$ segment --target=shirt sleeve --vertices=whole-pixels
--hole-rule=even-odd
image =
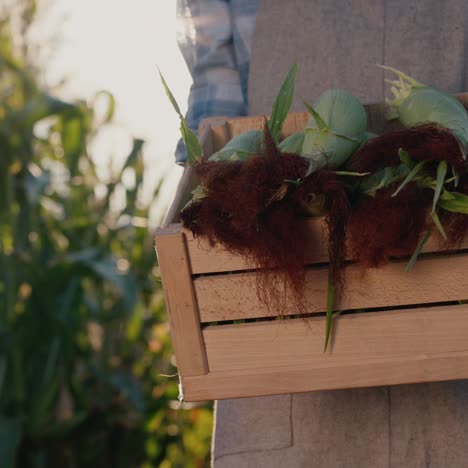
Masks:
[[[178,44],[189,69],[193,82],[190,89],[186,119],[190,128],[196,132],[200,122],[204,117],[219,116],[237,117],[246,114],[246,105],[242,89],[233,40],[233,24],[231,4],[229,0],[177,0],[178,38]],[[176,151],[176,161],[183,164],[186,160],[186,154],[184,145],[179,141]]]

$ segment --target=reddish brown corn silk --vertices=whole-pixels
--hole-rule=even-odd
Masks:
[[[398,183],[376,192],[375,197],[368,196],[360,200],[351,215],[348,228],[349,238],[349,248],[352,255],[367,267],[377,267],[384,264],[392,257],[404,257],[412,255],[418,244],[422,234],[427,227],[428,212],[431,206],[433,190],[418,187],[416,183],[410,182],[394,198],[392,196],[399,184]]]
[[[299,313],[306,312],[303,302],[304,270],[304,257],[308,234],[302,222],[306,215],[304,208],[307,204],[311,193],[331,194],[329,204],[335,217],[344,205],[347,211],[348,204],[344,187],[334,173],[323,170],[305,177],[309,164],[308,160],[296,154],[280,153],[265,125],[264,140],[264,150],[244,162],[221,161],[217,162],[203,161],[195,166],[195,170],[206,193],[206,197],[188,206],[181,214],[184,225],[196,235],[206,237],[212,245],[220,243],[230,252],[245,256],[251,265],[260,267],[263,272],[258,276],[257,289],[260,300],[276,308],[271,312],[282,313]],[[341,256],[344,229],[338,224],[332,226],[333,249]],[[290,183],[299,179],[303,182],[298,184]]]
[[[444,227],[447,237],[447,241],[444,246],[448,249],[455,246],[459,246],[468,234],[468,215],[463,213],[459,213],[448,211],[442,209],[439,214],[441,222]],[[466,173],[460,176],[458,187],[451,186],[454,188],[452,190],[468,196],[468,176]]]
[[[352,156],[348,164],[350,170],[361,172],[375,172],[384,167],[395,166],[400,163],[398,151],[401,148],[407,152],[413,160],[420,161],[424,160],[433,161],[445,160],[451,165],[458,169],[466,168],[466,161],[463,156],[461,144],[451,131],[441,126],[434,124],[425,124],[409,128],[388,131],[377,137],[370,140]]]
[[[377,191],[374,197],[362,195],[362,199],[356,201],[350,221],[349,230],[349,242],[354,256],[367,266],[376,267],[385,263],[391,257],[403,257],[412,255],[425,231],[429,227],[431,203],[433,196],[433,189],[419,187],[416,183],[410,183],[393,198],[392,195],[401,183],[401,180],[391,186]],[[369,141],[353,155],[348,166],[352,170],[362,172],[375,172],[386,167],[399,165],[401,163],[398,152],[401,147],[414,161],[434,161],[424,169],[435,179],[438,161],[445,160],[461,174],[466,173],[467,162],[464,158],[464,148],[450,130],[435,124],[424,124],[415,127],[399,130],[391,130]],[[463,215],[442,213],[441,219],[444,225],[447,223],[447,233],[452,242],[463,237],[468,229],[468,223]]]

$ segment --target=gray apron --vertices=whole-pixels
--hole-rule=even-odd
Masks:
[[[332,391],[221,401],[217,402],[213,458],[214,468],[294,468],[298,467],[339,468],[389,468],[404,467],[459,468],[468,467],[468,381],[447,382]],[[383,64],[400,69],[422,82],[437,86],[451,92],[467,91],[468,0],[430,0],[407,1],[363,0],[266,0],[260,2],[253,45],[249,82],[249,112],[253,115],[269,113],[276,92],[293,61],[299,65],[296,96],[292,110],[303,111],[302,97],[311,103],[327,88],[339,87],[350,91],[364,102],[381,102],[389,96],[384,79],[391,76],[374,65]]]

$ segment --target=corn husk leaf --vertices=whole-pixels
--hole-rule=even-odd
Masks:
[[[203,186],[199,185],[191,192],[193,201],[194,200],[201,200],[207,196],[206,190]]]
[[[414,168],[417,163],[410,157],[409,153],[404,150],[401,148],[399,148],[398,153],[400,161],[407,167],[411,170],[412,169]]]
[[[328,130],[329,128],[326,122],[321,118],[320,114],[316,111],[315,111],[313,107],[305,101],[303,101],[304,104],[308,111],[311,115],[315,122],[317,127],[320,131],[324,130]]]
[[[341,176],[346,176],[361,177],[369,176],[370,172],[364,173],[345,171],[334,171],[335,174]]]
[[[260,130],[250,130],[236,136],[229,141],[221,150],[210,156],[209,161],[245,161],[263,150],[263,132]],[[289,112],[294,94],[297,69],[297,65],[295,63],[289,71],[281,86],[272,106],[272,111],[269,119],[267,123],[272,137],[275,143],[278,143],[284,122]],[[289,145],[291,140],[283,142],[283,147]],[[294,144],[300,144],[300,141],[294,140]],[[282,151],[291,151],[288,149],[279,149]]]
[[[432,88],[415,89],[401,104],[398,109],[400,122],[405,126],[408,127],[426,122],[432,122],[437,123],[451,130],[457,138],[466,144],[468,141],[468,115],[465,108],[454,96],[439,90]]]
[[[425,164],[425,161],[420,161],[410,172],[399,187],[398,188],[392,195],[392,197],[394,197],[410,182],[416,177],[421,170]]]
[[[440,200],[444,200],[445,201],[450,200],[454,200],[455,198],[455,196],[450,192],[445,189],[443,189],[440,198]],[[440,201],[439,204],[440,206]]]
[[[377,172],[372,174],[361,182],[359,187],[360,191],[368,194],[373,195],[379,190],[385,188],[403,177],[407,177],[409,170],[405,165],[401,164],[399,166],[393,167],[387,167]]]
[[[321,120],[331,132],[360,143],[363,139],[367,128],[367,115],[365,109],[356,97],[346,91],[338,89],[332,89],[324,92],[312,106],[314,112],[319,115]],[[311,129],[315,128],[320,130],[321,125],[317,123],[315,115],[313,113],[307,124],[307,128]]]
[[[360,145],[360,143],[343,136],[327,131],[321,131],[317,129],[304,129],[305,137],[302,152],[303,156],[310,158],[320,153],[324,155],[327,161],[327,165],[332,169],[337,168],[344,164],[349,157],[355,152]]]
[[[187,153],[187,158],[189,165],[201,160],[202,155],[202,148],[194,132],[189,128],[187,123],[182,113],[181,112],[177,102],[169,88],[160,70],[159,72],[161,81],[167,95],[169,99],[175,110],[179,116],[181,124],[180,128],[182,139],[186,145]]]
[[[259,130],[250,130],[234,137],[219,151],[209,157],[209,161],[244,161],[261,151],[263,144],[263,132]]]
[[[278,147],[280,151],[292,153],[301,154],[305,135],[304,136],[304,132],[298,132],[286,138],[281,142],[279,143]]]
[[[468,196],[458,192],[447,192],[453,198],[445,199],[448,197],[441,197],[438,204],[440,207],[448,211],[460,213],[468,214]]]
[[[275,143],[279,143],[280,136],[284,122],[289,112],[295,92],[295,82],[297,71],[297,64],[294,64],[289,71],[281,86],[272,106],[272,111],[268,123],[271,135]]]
[[[339,168],[358,148],[366,138],[367,116],[362,104],[351,94],[339,89],[337,90],[329,90],[322,94],[313,106],[303,102],[311,115],[304,132],[305,136],[302,151],[303,156],[309,157],[321,152],[326,155],[330,168]]]
[[[444,229],[442,225],[439,217],[436,211],[435,210],[432,214],[431,212],[431,216],[435,225],[439,231],[439,232],[444,240],[447,240],[447,237]]]
[[[408,272],[410,271],[416,262],[417,259],[422,250],[422,249],[432,235],[432,229],[429,229],[421,240],[409,261],[406,267],[405,271]]]
[[[437,170],[437,174],[436,185],[433,200],[432,212],[434,215],[436,208],[437,204],[443,187],[448,168],[446,160],[441,160],[438,165]]]
[[[326,316],[326,324],[325,337],[324,352],[326,352],[331,334],[332,330],[333,315],[335,292],[335,290],[332,279],[331,273],[329,270],[328,277],[327,295]]]
[[[454,134],[458,138],[464,143],[468,143],[468,113],[462,104],[452,95],[443,91],[427,86],[419,82],[400,71],[390,67],[380,67],[391,71],[398,76],[398,80],[384,80],[391,84],[391,88],[394,98],[393,100],[387,100],[389,106],[387,119],[399,118],[402,124],[408,127],[419,124],[429,122],[437,123],[450,129]]]

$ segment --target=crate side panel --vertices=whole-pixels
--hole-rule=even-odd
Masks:
[[[464,300],[468,299],[468,277],[466,270],[468,253],[420,258],[409,274],[405,272],[406,262],[394,262],[380,268],[366,270],[356,263],[345,267],[344,278],[345,284],[342,298],[337,308],[341,310],[400,306]],[[216,275],[196,278],[194,282],[202,322],[209,322],[277,316],[280,311],[269,308],[258,299],[256,287],[256,275],[253,271],[245,273]],[[326,308],[327,266],[307,268],[304,294],[306,309],[308,313],[323,312]],[[298,310],[288,310],[285,314],[295,314]],[[271,285],[278,288],[282,285]]]
[[[195,294],[193,289],[192,280],[183,232],[177,231],[177,227],[159,230],[156,235],[156,247],[169,319],[172,339],[176,356],[177,365],[181,374],[188,375],[200,375],[208,372],[208,367]]]
[[[283,320],[207,327],[203,332],[210,372],[299,366],[323,368],[345,365],[370,364],[382,361],[400,360],[421,355],[468,352],[468,305],[461,305],[392,311],[383,311],[342,316],[335,319],[333,338],[325,354],[324,351],[325,317],[303,319]]]

